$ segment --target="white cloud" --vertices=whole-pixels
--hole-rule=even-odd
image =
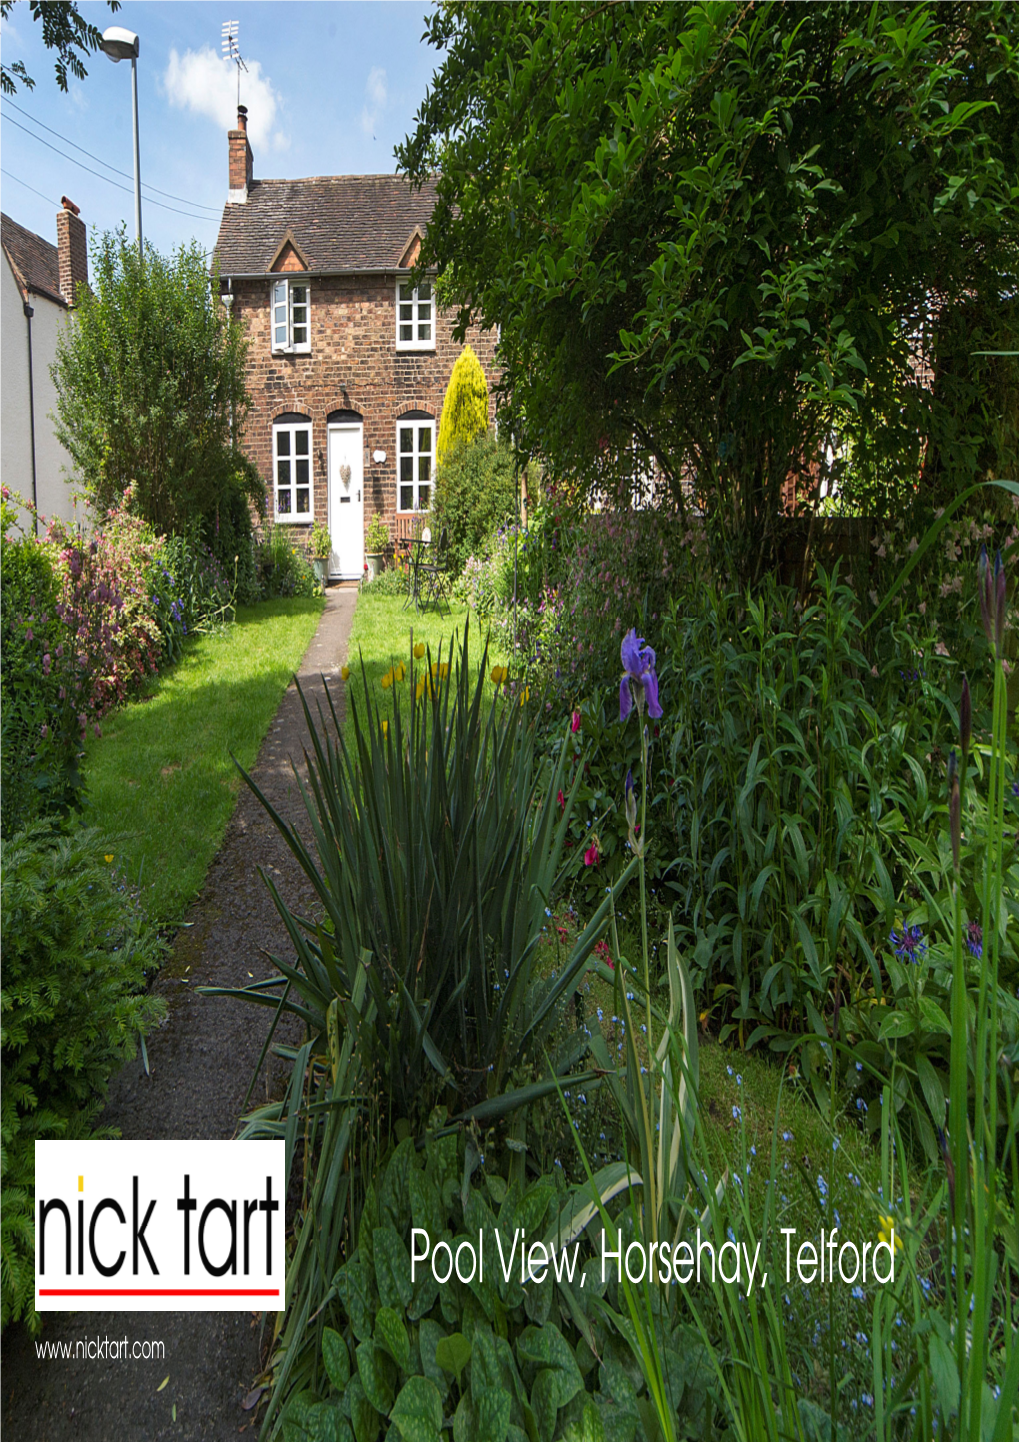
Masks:
[[[388,95],[385,68],[373,67],[369,73],[365,88],[366,102],[361,114],[361,128],[366,135],[372,135],[379,117],[387,102]]]
[[[211,46],[197,51],[189,50],[182,56],[172,47],[163,80],[163,89],[171,104],[210,118],[224,130],[236,127],[237,105],[237,73],[235,65],[221,57]],[[260,62],[248,61],[248,72],[241,75],[241,102],[248,107],[248,134],[258,165],[257,154],[270,148],[279,151],[289,147],[289,138],[274,127],[281,100],[268,78],[263,75]]]

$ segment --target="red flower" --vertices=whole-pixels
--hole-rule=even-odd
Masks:
[[[581,728],[581,713],[577,710],[573,710],[571,718],[571,732],[574,733],[578,732]]]
[[[596,839],[586,850],[584,854],[584,863],[586,867],[598,865],[600,857],[599,852],[598,842]]]
[[[565,809],[565,798],[564,793],[562,789],[559,789],[557,799],[561,809]]]

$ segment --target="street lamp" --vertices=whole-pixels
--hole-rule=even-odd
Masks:
[[[137,242],[140,260],[143,256],[141,209],[139,136],[138,111],[137,70],[136,64],[139,53],[139,39],[136,34],[122,27],[112,25],[103,33],[101,48],[114,64],[130,57],[132,72],[135,210]]]

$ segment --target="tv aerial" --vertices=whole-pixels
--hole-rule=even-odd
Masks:
[[[238,97],[238,105],[240,105],[240,77],[242,69],[248,74],[246,65],[240,53],[238,45],[238,21],[224,22],[221,28],[221,46],[223,57],[234,63],[237,67]]]

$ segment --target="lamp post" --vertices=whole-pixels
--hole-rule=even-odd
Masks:
[[[139,52],[139,40],[138,35],[120,26],[111,26],[103,33],[101,48],[114,64],[130,57],[132,74],[135,212],[136,234],[140,260],[143,256],[143,246],[141,212],[140,169],[137,76],[137,59]]]

